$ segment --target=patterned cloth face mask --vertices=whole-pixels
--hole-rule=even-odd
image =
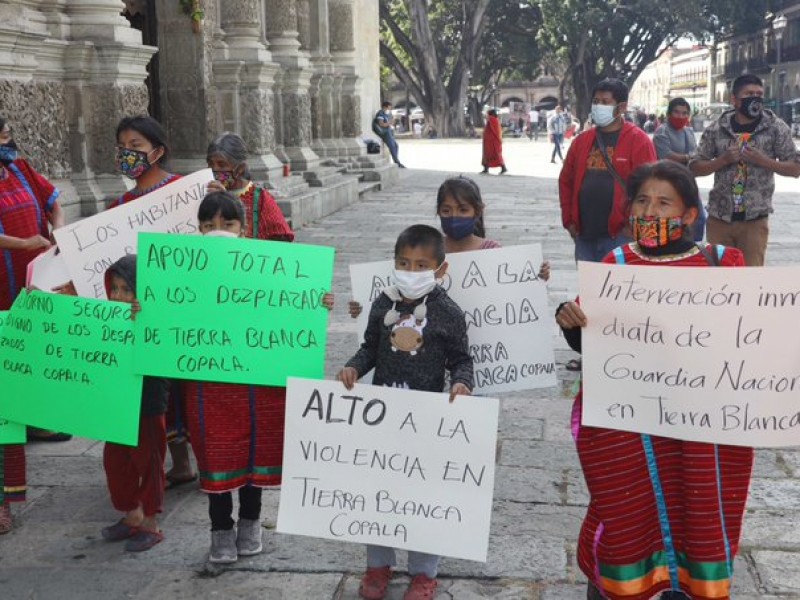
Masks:
[[[152,166],[148,160],[149,152],[120,148],[117,153],[117,163],[122,174],[131,179],[137,179]]]
[[[645,216],[640,217],[630,216],[630,222],[633,233],[634,240],[641,246],[645,248],[654,248],[666,246],[671,242],[681,239],[683,237],[685,226],[681,216],[673,217],[667,217]]]
[[[222,170],[218,171],[214,170],[213,173],[214,177],[217,181],[221,183],[226,190],[230,190],[236,181],[236,177],[233,171],[226,171]]]

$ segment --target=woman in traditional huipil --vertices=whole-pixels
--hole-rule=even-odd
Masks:
[[[590,580],[587,599],[648,600],[660,593],[663,599],[726,600],[730,598],[733,561],[738,549],[753,460],[753,448],[702,443],[580,425],[582,396],[578,393],[573,413],[573,432],[591,500],[580,534],[577,557],[580,568]],[[603,261],[607,263],[683,267],[744,267],[743,255],[738,249],[694,244],[691,228],[698,216],[698,188],[691,174],[685,166],[666,160],[641,166],[632,175],[628,184],[634,242],[614,250]],[[559,306],[555,317],[572,349],[581,350],[581,329],[587,319],[577,303],[567,302]]]
[[[0,310],[8,310],[25,284],[28,263],[51,245],[49,227],[58,228],[64,224],[64,216],[57,199],[60,192],[26,161],[18,157],[18,152],[11,128],[6,120],[0,116],[0,249],[4,258],[0,262]],[[10,502],[24,501],[26,489],[24,445],[0,445],[0,534],[7,533],[12,528]]]

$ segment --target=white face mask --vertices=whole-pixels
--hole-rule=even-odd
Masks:
[[[232,232],[223,230],[212,230],[205,234],[203,234],[207,237],[219,237],[236,238],[240,236]]]
[[[605,127],[611,124],[615,119],[614,112],[616,108],[616,105],[609,105],[593,104],[591,108],[591,114],[593,122],[599,127]]]
[[[397,288],[400,294],[405,298],[411,300],[416,300],[428,294],[435,288],[436,284],[435,272],[432,270],[415,272],[393,269],[392,274],[392,282]]]

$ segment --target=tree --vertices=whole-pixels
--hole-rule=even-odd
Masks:
[[[447,137],[464,134],[463,108],[470,75],[475,65],[477,49],[485,29],[487,10],[490,0],[379,0],[380,16],[384,32],[380,46],[381,55],[423,110],[428,121],[433,124],[440,136]]]
[[[587,115],[589,111],[591,90],[602,79],[608,77],[618,78],[631,85],[649,63],[653,62],[668,47],[687,34],[691,34],[698,38],[713,38],[731,31],[742,31],[747,27],[763,27],[764,12],[759,12],[768,0],[673,0],[666,2],[659,0],[529,0],[538,6],[542,14],[540,41],[554,52],[563,56],[568,66],[575,94],[575,109],[578,115]]]

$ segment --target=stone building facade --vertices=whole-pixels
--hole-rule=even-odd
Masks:
[[[115,167],[115,126],[122,117],[149,112],[165,126],[172,152],[171,169],[182,174],[205,166],[205,150],[210,140],[221,131],[235,131],[244,137],[251,151],[250,168],[253,178],[269,185],[296,226],[337,209],[358,196],[358,173],[371,180],[392,180],[398,174],[381,156],[366,155],[360,134],[367,132],[380,98],[378,60],[378,9],[375,0],[200,0],[205,17],[199,25],[183,12],[180,0],[0,0],[0,114],[10,120],[24,155],[62,190],[62,202],[71,220],[100,211],[107,200],[123,192],[126,183]]]

